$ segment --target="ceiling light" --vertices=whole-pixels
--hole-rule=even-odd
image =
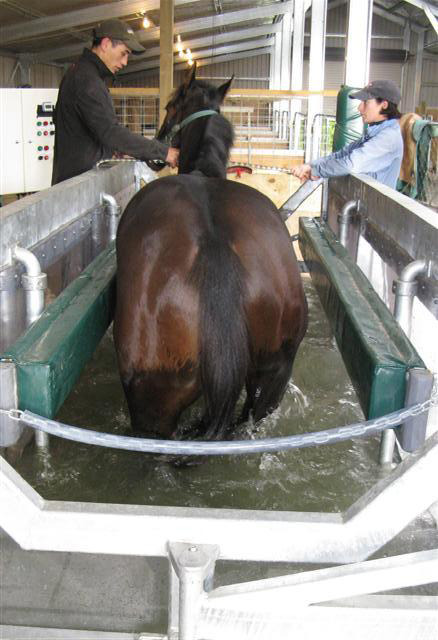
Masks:
[[[151,25],[152,24],[148,17],[145,15],[143,18],[142,24],[145,29],[149,28]]]

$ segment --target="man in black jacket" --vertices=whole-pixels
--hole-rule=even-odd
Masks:
[[[94,30],[94,37],[91,49],[84,49],[82,56],[66,73],[60,86],[54,119],[56,127],[52,185],[89,170],[100,160],[112,157],[114,151],[118,151],[142,160],[158,159],[167,162],[172,168],[177,165],[179,151],[156,140],[149,140],[132,132],[118,123],[112,100],[105,82],[126,65],[130,53],[138,54],[146,51],[135,38],[133,31],[122,21],[114,19],[101,22]]]

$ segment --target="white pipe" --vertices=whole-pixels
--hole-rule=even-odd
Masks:
[[[408,337],[410,337],[411,329],[412,312],[413,302],[417,287],[416,278],[420,275],[427,273],[428,264],[426,260],[415,260],[408,264],[402,271],[399,278],[396,282],[394,316]]]
[[[27,275],[32,277],[41,275],[41,268],[38,260],[34,254],[30,251],[17,245],[12,250],[12,257],[14,260],[23,264],[25,268]]]
[[[104,193],[100,195],[103,203],[108,205],[111,207],[118,207],[118,205],[114,197],[114,196]]]
[[[341,244],[345,247],[347,246],[348,232],[349,224],[352,212],[357,211],[358,207],[358,200],[351,200],[344,204],[344,205],[338,219],[339,227],[339,240]]]
[[[102,192],[101,197],[101,201],[106,207],[109,220],[109,240],[111,241],[115,239],[117,234],[117,230],[121,208],[117,203],[114,196]]]

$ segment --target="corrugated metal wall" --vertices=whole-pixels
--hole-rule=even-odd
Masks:
[[[32,87],[39,88],[58,88],[63,74],[63,68],[50,65],[37,64],[31,66],[30,73],[30,83]],[[0,87],[5,88],[13,88],[22,85],[20,69],[16,70],[17,60],[13,58],[0,56]]]
[[[269,55],[265,54],[259,56],[243,59],[220,63],[208,64],[199,68],[197,76],[211,79],[215,83],[220,83],[220,79],[227,79],[234,74],[235,78],[233,83],[233,87],[238,88],[269,88],[269,66],[270,64]],[[159,78],[158,72],[152,73],[147,71],[142,73],[130,74],[127,78],[119,77],[117,81],[117,86],[144,87],[158,87]],[[176,70],[174,77],[174,85],[177,86],[182,82],[185,70]]]
[[[422,84],[420,94],[420,102],[425,102],[430,107],[438,107],[438,61],[430,60],[428,59],[423,61],[422,78]]]

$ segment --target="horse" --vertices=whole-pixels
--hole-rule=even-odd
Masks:
[[[217,440],[232,438],[238,425],[252,417],[255,423],[278,407],[287,386],[296,352],[307,328],[307,306],[298,266],[287,230],[276,208],[268,198],[251,187],[226,180],[226,167],[233,136],[231,124],[220,114],[220,108],[233,78],[218,88],[197,79],[193,68],[167,104],[165,118],[157,137],[179,147],[179,173],[154,180],[135,195],[123,212],[116,239],[117,265],[117,298],[114,325],[114,339],[121,380],[126,395],[133,432],[155,438],[177,439],[183,437]],[[181,413],[202,396],[205,407],[203,417],[188,435],[181,433],[178,423]],[[245,386],[246,398],[237,420],[236,404]]]

